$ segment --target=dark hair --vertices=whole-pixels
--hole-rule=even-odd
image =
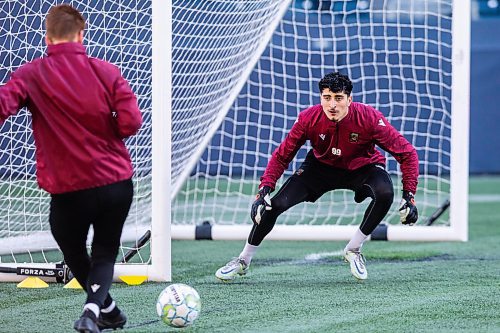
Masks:
[[[353,88],[352,83],[348,76],[342,74],[338,72],[333,72],[325,75],[319,82],[319,86],[320,92],[327,88],[331,90],[333,93],[337,93],[342,92],[350,96]]]
[[[85,28],[85,20],[79,11],[70,5],[66,4],[61,4],[51,8],[46,16],[45,23],[48,38],[65,39],[72,39],[74,36]]]

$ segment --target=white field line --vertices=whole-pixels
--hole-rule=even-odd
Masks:
[[[318,261],[324,258],[329,257],[339,257],[343,255],[343,250],[338,250],[340,251],[329,252],[313,253],[305,256],[304,260],[307,261]]]
[[[332,257],[341,257],[343,254],[343,250],[338,250],[340,251],[328,252],[314,253],[306,255],[303,259],[287,261],[280,262],[278,263],[274,263],[273,266],[290,265],[296,265],[313,264],[325,258]]]
[[[469,202],[480,203],[489,203],[500,202],[500,194],[470,194],[469,197]]]

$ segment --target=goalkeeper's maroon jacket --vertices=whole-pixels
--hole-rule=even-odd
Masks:
[[[10,116],[17,113],[20,108],[27,107],[32,115],[32,125],[36,148],[36,169],[39,186],[50,193],[55,194],[103,186],[131,178],[133,174],[131,160],[123,139],[136,133],[142,124],[142,118],[135,95],[117,67],[99,59],[88,57],[84,46],[79,43],[68,42],[48,46],[47,56],[23,65],[12,74],[10,80],[0,88],[0,125]]]
[[[417,187],[419,170],[416,150],[385,118],[380,111],[361,103],[352,102],[349,107],[347,115],[337,123],[328,119],[323,110],[321,105],[315,105],[301,112],[297,120],[281,145],[275,150],[261,179],[260,187],[268,186],[274,189],[277,181],[281,176],[300,148],[308,139],[312,146],[314,155],[320,162],[336,168],[354,170],[369,164],[386,164],[386,160],[382,153],[376,149],[375,144],[388,152],[399,162],[402,174],[403,189],[415,193]]]

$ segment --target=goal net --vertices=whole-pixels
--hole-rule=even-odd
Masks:
[[[436,0],[428,1],[388,0],[353,0],[291,1],[288,10],[274,29],[272,36],[235,99],[231,103],[220,125],[201,154],[194,157],[194,167],[184,170],[187,182],[178,183],[173,205],[173,236],[183,238],[246,239],[251,226],[249,211],[261,177],[272,153],[285,137],[300,111],[319,102],[318,81],[328,72],[339,71],[349,75],[354,85],[353,100],[370,104],[382,112],[392,124],[416,147],[420,162],[420,176],[416,199],[420,217],[418,224],[413,227],[399,226],[398,207],[402,190],[399,166],[393,157],[386,153],[387,167],[395,185],[395,201],[382,225],[371,238],[402,240],[467,240],[468,101],[469,1]],[[351,191],[336,191],[325,195],[316,202],[297,205],[280,216],[275,227],[266,239],[349,239],[359,225],[369,201],[356,205]],[[306,145],[299,152],[277,185],[277,190],[299,166],[310,147]],[[243,33],[239,33],[242,39],[249,38]],[[446,209],[451,201],[451,210]]]
[[[165,275],[152,278],[150,271],[160,261],[169,270],[169,246],[159,247],[155,255],[154,244],[170,244],[169,220],[157,212],[171,202],[172,238],[245,239],[250,229],[249,208],[270,155],[285,136],[301,110],[319,102],[318,81],[327,72],[338,70],[348,74],[354,82],[353,100],[371,104],[383,112],[391,123],[416,146],[420,159],[420,181],[417,200],[422,222],[412,229],[397,227],[397,207],[395,203],[386,219],[388,239],[467,239],[468,61],[469,16],[468,3],[455,5],[453,1],[436,0],[430,1],[380,0],[284,1],[280,0],[234,1],[142,0],[78,1],[68,1],[83,13],[87,20],[85,43],[89,54],[112,62],[118,66],[137,94],[145,122],[139,134],[126,142],[134,162],[134,202],[125,228],[120,258],[138,250],[131,264],[119,265],[117,272],[148,276],[152,279],[165,279]],[[57,262],[63,259],[50,235],[48,222],[49,196],[36,187],[34,153],[29,111],[22,110],[0,127],[0,266]],[[286,239],[348,239],[360,221],[366,205],[353,205],[353,193],[339,191],[324,196],[315,204],[301,204],[282,215],[269,238]],[[8,0],[0,2],[0,82],[5,83],[10,73],[24,63],[45,55],[43,22],[48,9],[59,2],[53,0],[21,1]],[[391,156],[387,156],[389,171],[394,178],[397,193],[400,188],[399,168]],[[452,207],[429,227],[425,223],[449,199]],[[301,162],[308,147],[303,148],[280,181],[279,186]],[[150,229],[152,242],[137,249],[136,243]],[[158,146],[171,145],[171,154],[158,154]],[[0,280],[14,280],[20,277],[0,273]],[[154,187],[168,182],[167,190],[154,192]],[[169,172],[165,177],[161,171],[166,165]]]
[[[143,1],[111,1],[105,2],[71,1],[70,3],[82,12],[86,20],[85,44],[89,55],[109,60],[120,67],[123,75],[130,83],[138,98],[140,108],[143,112],[145,123],[138,135],[127,140],[127,144],[136,170],[134,180],[135,198],[125,230],[120,259],[134,247],[135,241],[141,238],[149,227],[150,222],[151,190],[151,95],[152,37],[151,2]],[[34,268],[38,264],[63,261],[63,257],[51,235],[48,220],[50,196],[38,188],[35,175],[35,148],[31,131],[31,117],[27,110],[23,109],[15,116],[9,118],[0,129],[0,250],[0,266],[12,266],[27,265]],[[50,7],[60,3],[59,1],[7,1],[0,2],[0,82],[5,83],[13,71],[23,64],[44,55],[46,48],[44,41],[44,19]],[[0,276],[1,280],[17,280],[23,277],[10,274]],[[135,261],[146,265],[150,263],[150,257],[143,258],[138,254]],[[125,272],[119,269],[118,274]]]

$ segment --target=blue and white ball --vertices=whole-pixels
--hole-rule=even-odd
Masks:
[[[198,292],[193,288],[185,284],[178,283],[172,284],[165,288],[160,294],[157,301],[157,312],[163,322],[170,326],[179,328],[193,325],[199,315],[201,308],[201,301]]]

